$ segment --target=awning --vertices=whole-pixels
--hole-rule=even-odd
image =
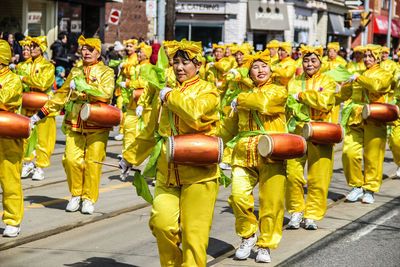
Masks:
[[[337,14],[329,13],[329,19],[328,34],[337,35],[347,36],[351,36],[354,35],[354,29],[349,29],[344,27],[344,16],[339,15]]]
[[[265,3],[258,1],[249,1],[248,5],[250,24],[250,29],[255,30],[274,30],[278,31],[289,30],[288,17],[287,8],[286,4],[274,3]]]
[[[379,34],[387,35],[388,27],[388,18],[384,16],[375,15],[374,18],[374,33]],[[391,25],[391,36],[395,37],[400,38],[400,22],[397,20],[393,19]]]

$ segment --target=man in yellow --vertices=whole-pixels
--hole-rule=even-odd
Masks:
[[[292,214],[288,227],[291,229],[298,229],[303,218],[305,219],[305,228],[309,230],[316,230],[317,226],[315,222],[323,219],[326,211],[328,190],[333,170],[333,144],[316,144],[311,142],[307,142],[307,152],[302,158],[287,160],[287,173],[286,206],[288,212]],[[291,80],[288,85],[288,94],[293,96],[299,103],[303,104],[302,112],[309,115],[310,120],[323,121],[329,122],[332,108],[335,102],[334,96],[336,84],[333,78],[321,73],[320,69],[322,64],[322,60],[323,50],[322,46],[313,47],[307,46],[302,46],[303,65],[304,73]],[[304,124],[294,113],[296,123],[295,134],[301,135]],[[304,177],[304,165],[308,162],[307,181]],[[305,202],[304,198],[304,192],[303,188],[307,183],[307,198]]]
[[[278,50],[280,42],[277,40],[271,40],[266,46],[270,53],[271,59],[271,69],[273,70],[275,66],[279,61]]]
[[[243,78],[251,81],[245,83],[250,85],[231,102],[232,110],[236,112],[233,117],[225,119],[224,123],[220,130],[220,135],[226,142],[236,135],[232,158],[232,192],[228,201],[234,212],[236,220],[235,225],[236,233],[243,239],[235,254],[236,258],[241,260],[247,259],[254,244],[259,247],[256,262],[271,262],[270,249],[275,249],[281,240],[284,211],[285,175],[285,161],[273,161],[260,156],[257,149],[257,144],[260,136],[268,131],[279,132],[285,132],[285,105],[287,97],[287,89],[272,83],[270,65],[270,52],[266,50],[251,56],[245,56],[245,65],[249,72],[249,78]],[[254,214],[254,204],[253,189],[259,182],[259,222]],[[260,228],[260,235],[257,239],[256,233]]]
[[[124,40],[123,43],[126,47],[125,49],[127,54],[123,59],[121,64],[119,66],[119,76],[117,80],[117,86],[115,92],[116,97],[117,95],[116,103],[117,107],[121,110],[123,110],[123,106],[128,103],[129,99],[124,100],[122,92],[126,88],[122,89],[118,84],[118,82],[125,82],[131,80],[134,75],[135,66],[139,63],[138,62],[136,51],[137,39],[130,39],[128,40]],[[119,130],[118,135],[114,137],[117,141],[123,140],[124,125],[126,113],[125,110],[123,119],[121,122]]]
[[[3,221],[6,225],[3,235],[5,237],[16,237],[20,231],[20,224],[22,220],[24,208],[23,193],[21,183],[21,176],[23,152],[23,139],[0,138],[0,182],[2,190],[3,217]],[[12,73],[8,67],[12,54],[8,42],[4,40],[0,40],[0,110],[15,113],[17,113],[22,101],[22,85],[18,75]]]
[[[90,38],[86,39],[81,35],[77,42],[82,46],[82,53],[83,67],[72,69],[64,84],[45,105],[38,113],[34,115],[31,119],[33,123],[45,119],[48,114],[58,111],[65,107],[66,113],[64,116],[64,121],[66,133],[66,140],[65,153],[62,161],[67,177],[68,186],[72,196],[66,208],[66,211],[73,212],[79,210],[82,199],[82,206],[81,211],[85,214],[92,214],[94,211],[94,204],[98,198],[102,165],[93,162],[96,161],[103,162],[106,155],[106,149],[110,128],[97,125],[82,120],[80,116],[81,108],[84,103],[95,103],[100,102],[110,104],[114,89],[114,73],[112,69],[99,62],[101,51],[101,40],[94,38]]]
[[[48,94],[50,97],[52,88],[55,78],[55,69],[53,64],[46,60],[43,56],[44,53],[47,49],[47,40],[46,36],[40,36],[38,37],[27,37],[27,39],[30,43],[30,49],[32,61],[28,75],[29,76],[20,75],[22,82],[28,86],[30,91],[39,92]],[[36,163],[31,162],[32,156],[23,160],[25,161],[29,161],[24,164],[21,177],[26,177],[33,172],[32,180],[44,180],[44,173],[42,168],[50,167],[50,158],[53,152],[56,139],[56,123],[55,118],[56,114],[52,113],[47,117],[36,125],[37,137],[38,138],[36,150]],[[35,114],[37,110],[22,109],[21,114],[30,117]]]
[[[360,46],[356,46],[353,50],[354,60],[347,63],[346,67],[348,71],[354,75],[355,74],[361,75],[366,69],[363,58],[364,58],[364,55],[362,51],[362,47]]]
[[[167,148],[165,140],[174,135],[193,134],[216,135],[216,127],[218,120],[219,95],[214,85],[200,79],[197,74],[201,63],[201,43],[182,40],[169,49],[169,54],[173,59],[174,71],[178,82],[177,87],[173,88],[166,87],[160,91],[158,105],[165,103],[162,109],[161,117],[157,132],[160,136],[161,149],[156,166],[156,180],[155,191],[149,226],[157,240],[161,266],[196,266],[205,267],[207,262],[207,249],[215,202],[218,194],[218,186],[219,170],[217,164],[208,165],[200,167],[168,163],[166,153]],[[120,164],[122,173],[126,173],[132,164],[139,165],[149,154],[156,144],[153,135],[156,130],[156,124],[151,127],[145,127],[131,145],[130,149],[126,150]],[[157,119],[159,111],[155,108],[152,113],[152,118]]]
[[[292,48],[290,42],[283,42],[279,44],[278,49],[279,60],[275,65],[273,69],[273,72],[272,77],[275,83],[279,85],[286,86],[290,80],[294,77],[296,70],[296,63],[291,57]]]
[[[350,98],[353,102],[349,104],[351,112],[347,122],[347,130],[344,140],[342,160],[344,173],[348,184],[352,189],[347,196],[347,201],[356,201],[362,196],[362,202],[370,204],[374,202],[374,192],[378,192],[381,186],[383,170],[382,171],[385,151],[386,139],[386,123],[363,120],[362,115],[363,104],[374,102],[382,103],[386,102],[386,96],[390,89],[390,84],[392,80],[392,75],[388,72],[382,69],[379,65],[381,58],[381,46],[370,44],[362,48],[364,55],[364,62],[367,68],[360,76],[354,75],[349,79],[348,83],[342,86],[340,94],[342,102]],[[362,171],[362,159],[364,159],[364,174]]]

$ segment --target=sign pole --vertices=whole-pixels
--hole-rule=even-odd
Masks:
[[[368,31],[369,29],[368,24],[364,29],[362,33],[362,44],[363,46],[367,45],[368,41]],[[369,11],[369,0],[365,0],[364,3],[364,11]]]
[[[387,39],[387,46],[389,49],[389,53],[390,55],[391,43],[391,30],[392,16],[393,4],[393,0],[390,0],[389,8],[388,12],[389,12],[388,22]]]

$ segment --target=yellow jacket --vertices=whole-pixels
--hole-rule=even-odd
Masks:
[[[274,80],[274,82],[280,85],[285,86],[287,85],[289,81],[293,78],[296,72],[297,65],[295,61],[290,57],[288,57],[284,59],[275,64],[275,67],[274,67],[272,76]]]
[[[210,82],[216,84],[217,88],[221,87],[224,79],[224,74],[225,74],[234,67],[233,61],[228,58],[223,58],[213,64],[215,65],[210,67],[209,63],[206,67],[206,80]]]
[[[148,82],[139,75],[140,73],[140,68],[143,66],[151,64],[148,59],[138,64],[135,69],[136,76],[136,79],[132,80],[128,83],[130,88],[139,89],[144,89],[144,90],[141,96],[137,101],[137,104],[133,97],[131,97],[128,106],[129,109],[136,109],[137,105],[143,106],[145,110],[150,110],[152,109],[152,105],[153,99],[159,97],[156,93],[156,89],[154,87],[150,86]]]
[[[232,118],[226,118],[219,128],[219,136],[223,139],[225,143],[232,139],[235,136],[241,133],[251,131],[260,130],[252,111],[257,115],[265,131],[282,132],[286,132],[285,121],[285,106],[288,94],[285,87],[273,84],[271,79],[265,83],[251,90],[247,90],[247,92],[243,92],[238,95],[238,104],[237,111]],[[234,148],[232,156],[232,165],[236,165],[246,167],[258,166],[260,160],[264,160],[258,155],[257,146],[260,135],[255,136],[241,137]]]
[[[332,70],[339,66],[340,64],[344,66],[348,65],[347,64],[346,60],[339,56],[338,56],[333,60],[329,60],[329,59],[326,55],[322,60],[322,65],[320,70],[322,73],[327,71]]]
[[[22,102],[22,85],[19,76],[11,72],[7,66],[0,70],[0,110],[17,113],[20,106]],[[2,153],[7,153],[3,151]]]
[[[16,73],[19,75],[29,74],[30,73],[30,69],[33,63],[32,58],[29,58],[29,59],[23,62],[17,64],[16,69]],[[27,84],[23,83],[22,84],[24,93],[29,91],[29,87]]]
[[[121,81],[125,82],[134,79],[135,71],[135,66],[138,64],[137,55],[138,54],[134,53],[129,57],[125,56],[122,61],[124,64],[118,77],[119,79],[121,75],[122,80]],[[116,97],[117,96],[122,96],[121,89],[118,85],[115,92]]]
[[[355,74],[361,75],[366,69],[366,67],[364,63],[364,61],[357,62],[355,61],[351,61],[349,62],[348,62],[346,66],[345,66],[350,73]]]
[[[279,57],[277,52],[272,58],[271,56],[271,65],[272,67],[270,68],[274,68],[276,65],[277,64],[279,63]]]
[[[335,93],[336,83],[333,78],[323,74],[319,71],[310,77],[305,73],[292,79],[287,86],[288,90],[288,94],[293,95],[301,92],[298,102],[305,104],[303,109],[303,113],[307,114],[307,107],[308,107],[311,120],[316,120],[329,121],[331,117],[331,110],[335,103]]]
[[[387,102],[386,95],[390,90],[390,84],[392,80],[392,75],[388,72],[383,69],[377,64],[364,71],[363,74],[358,77],[356,81],[343,85],[340,91],[337,95],[337,99],[340,99],[340,101],[345,101],[350,98],[356,102],[353,107],[347,124],[350,125],[357,125],[363,122],[362,115],[362,110],[365,102],[367,104],[367,100],[364,94],[364,90],[370,102],[377,102],[382,103]]]
[[[103,102],[109,104],[112,98],[114,89],[114,71],[110,68],[102,64],[98,63],[89,66],[85,66],[82,68],[73,68],[71,71],[62,87],[56,91],[54,95],[44,106],[39,113],[43,113],[43,115],[48,115],[49,113],[59,111],[69,102],[73,102],[72,111],[66,114],[65,123],[66,128],[76,132],[81,132],[81,133],[111,130],[111,128],[107,128],[101,127],[82,121],[79,114],[83,103],[88,103]],[[103,93],[104,97],[98,97],[74,90],[73,90],[69,99],[68,96],[70,89],[70,81],[74,78],[83,74],[86,81],[92,89],[93,89]]]
[[[192,79],[184,82],[170,92],[166,104],[163,108],[158,132],[160,136],[166,139],[173,134],[170,122],[170,110],[174,125],[179,135],[193,133],[215,136],[217,131],[216,126],[219,119],[218,113],[219,101],[219,96],[214,85],[200,79],[197,76]],[[183,165],[168,164],[166,156],[166,142],[164,142],[162,148],[157,164],[157,174],[156,179],[160,182],[172,186],[177,186],[183,184],[190,184],[203,182],[216,179],[220,176],[217,164],[199,167]],[[123,154],[125,159],[129,162],[135,165],[140,165],[147,157],[151,152],[155,144],[155,140],[153,134],[156,129],[156,123],[152,123],[145,127],[135,139],[128,149]],[[151,117],[157,120],[158,112],[158,108],[153,108]],[[158,98],[156,107],[161,104]]]

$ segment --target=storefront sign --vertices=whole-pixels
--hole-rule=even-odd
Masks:
[[[211,1],[207,3],[203,2],[177,2],[176,5],[176,11],[179,13],[192,13],[213,14],[225,14],[225,3],[212,3]]]
[[[82,32],[81,25],[81,21],[79,20],[72,20],[71,23],[71,32],[79,33]]]
[[[41,19],[42,13],[40,12],[28,12],[28,24],[39,24],[41,23]]]
[[[60,26],[58,27],[60,27],[60,31],[68,31],[68,24],[69,18],[62,18],[60,22]]]
[[[277,4],[279,3],[274,4],[266,3],[255,1],[249,1],[249,10],[250,28],[253,30],[288,30],[289,28],[287,10],[286,4]]]
[[[379,34],[387,35],[388,27],[388,18],[384,16],[374,15],[374,33]],[[391,36],[399,38],[400,36],[400,23],[398,20],[394,20],[393,18],[391,25]]]

